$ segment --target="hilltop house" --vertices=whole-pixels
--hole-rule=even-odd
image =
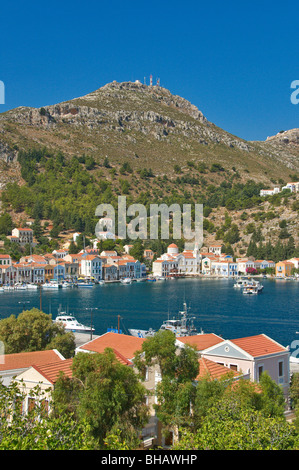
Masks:
[[[36,246],[35,245],[33,238],[33,230],[29,228],[19,227],[20,228],[15,228],[12,230],[12,234],[10,238],[12,242],[13,241],[17,243],[22,246],[26,246],[24,245],[29,244],[32,246]]]

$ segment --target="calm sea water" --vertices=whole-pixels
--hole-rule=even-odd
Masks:
[[[291,345],[293,341],[299,340],[299,312],[298,303],[299,281],[274,280],[262,279],[264,289],[261,294],[254,296],[246,296],[238,289],[233,288],[234,280],[222,279],[180,279],[176,280],[134,283],[130,285],[112,284],[102,286],[97,285],[90,289],[72,288],[42,292],[42,308],[44,312],[51,313],[54,319],[60,307],[73,315],[81,322],[90,326],[91,318],[90,308],[94,308],[92,315],[92,321],[96,334],[103,334],[111,327],[117,327],[118,314],[121,316],[121,329],[125,334],[129,328],[149,329],[148,328],[158,329],[163,321],[176,315],[183,306],[184,299],[195,317],[195,327],[203,329],[205,333],[214,333],[220,335],[225,339],[231,339],[263,333],[285,346]],[[40,306],[40,293],[33,291],[0,292],[0,320],[13,314],[17,316],[22,310]]]

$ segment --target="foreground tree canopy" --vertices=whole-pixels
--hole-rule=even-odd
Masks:
[[[54,415],[59,416],[66,413],[73,415],[77,422],[82,423],[87,422],[92,436],[102,449],[108,436],[119,434],[120,438],[125,439],[127,444],[133,448],[138,445],[141,430],[148,420],[148,408],[145,403],[146,390],[131,367],[121,364],[117,359],[112,349],[107,348],[103,354],[92,354],[80,353],[75,356],[72,368],[74,373],[72,378],[61,376],[56,383],[53,396],[54,400]]]
[[[66,333],[63,326],[53,323],[51,315],[45,313],[38,309],[34,308],[23,312],[17,316],[13,315],[0,321],[0,340],[4,343],[5,353],[8,354],[26,352],[39,351],[47,349],[58,349],[61,354],[66,358],[72,357],[75,350],[75,343],[73,333]]]

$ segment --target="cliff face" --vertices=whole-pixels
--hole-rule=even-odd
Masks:
[[[290,134],[283,137],[289,139],[289,145],[285,145],[286,141],[282,141],[276,136],[264,142],[247,142],[222,130],[209,121],[199,109],[188,101],[159,86],[147,86],[137,82],[113,82],[89,94],[72,100],[38,109],[34,108],[20,107],[0,115],[0,158],[6,161],[12,161],[17,155],[16,148],[26,148],[38,145],[62,151],[67,155],[89,154],[99,159],[108,154],[110,160],[120,161],[125,158],[132,158],[137,155],[139,160],[134,163],[144,167],[150,166],[157,171],[172,170],[174,164],[184,165],[188,161],[216,162],[252,172],[255,177],[261,174],[281,175],[287,170],[298,171],[298,133],[295,142],[296,148],[290,144],[295,140]]]

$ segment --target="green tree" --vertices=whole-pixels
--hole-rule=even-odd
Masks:
[[[75,348],[75,342],[73,333],[66,333],[63,326],[53,322],[51,316],[35,308],[21,312],[18,317],[12,315],[0,321],[0,339],[4,344],[6,354],[54,349],[59,344],[59,350],[63,356],[67,358],[73,356]]]
[[[26,397],[16,383],[12,382],[9,386],[4,386],[0,381],[0,450],[91,450],[95,448],[95,444],[90,435],[89,430],[85,422],[77,423],[70,414],[63,414],[59,416],[54,416],[53,413],[47,414],[43,405],[44,395],[39,387],[35,387],[30,390],[30,396],[35,402],[35,406],[30,409],[27,415],[23,413],[21,404]]]
[[[99,444],[100,448],[104,448],[106,438],[119,432],[121,438],[125,440],[131,448],[136,448],[140,431],[148,419],[148,407],[144,404],[145,390],[133,369],[119,362],[112,349],[106,348],[103,354],[91,354],[79,353],[74,357],[73,366],[73,378],[71,379],[61,376],[56,383],[53,396],[55,415],[59,416],[62,412],[75,410],[75,417],[78,423],[87,422],[92,436]]]
[[[191,404],[194,400],[195,392],[194,381],[199,372],[199,366],[197,353],[194,348],[188,345],[181,349],[176,347],[176,338],[173,332],[160,330],[152,337],[145,340],[142,345],[142,350],[136,353],[134,363],[141,374],[141,378],[144,377],[145,367],[154,367],[158,366],[162,379],[158,384],[156,388],[156,392],[157,402],[154,406],[157,416],[164,426],[164,432],[172,431],[177,432],[179,426],[187,426],[191,419]]]
[[[0,235],[9,235],[11,232],[13,228],[13,224],[11,216],[7,213],[5,213],[0,216]]]
[[[252,409],[243,405],[235,398],[229,398],[225,397],[220,400],[212,407],[208,411],[201,427],[197,432],[193,433],[189,430],[182,430],[182,438],[172,449],[177,450],[285,450],[298,449],[298,436],[295,427],[283,418],[279,417],[265,417],[261,412]]]

